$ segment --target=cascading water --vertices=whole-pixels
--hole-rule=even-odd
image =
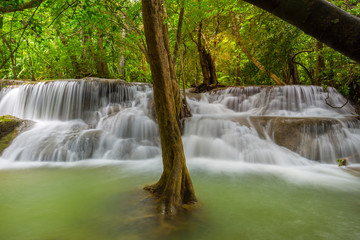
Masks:
[[[228,160],[236,162],[255,163],[278,165],[312,165],[314,160],[327,163],[335,163],[336,159],[348,157],[351,163],[360,163],[360,122],[352,106],[348,104],[341,108],[330,107],[342,105],[347,100],[330,87],[325,91],[322,87],[308,86],[287,86],[283,87],[249,87],[231,88],[203,94],[189,94],[189,102],[194,116],[186,120],[183,140],[187,157],[195,164],[197,158]],[[69,80],[25,85],[16,88],[2,89],[0,96],[0,115],[10,114],[20,118],[33,120],[37,123],[29,130],[18,136],[3,154],[2,158],[13,161],[74,161],[88,159],[97,159],[130,160],[155,158],[161,155],[158,130],[153,107],[151,86],[142,84],[128,84],[122,81],[86,80]]]
[[[202,203],[206,216],[193,220],[184,216],[181,221],[189,221],[185,228],[170,234],[167,228],[163,237],[152,236],[155,224],[143,208],[148,202],[138,197],[127,199],[137,187],[156,181],[161,172],[161,149],[154,107],[151,85],[126,83],[121,81],[95,79],[59,81],[4,88],[0,92],[0,115],[8,114],[35,122],[30,127],[16,137],[0,158],[0,239],[184,239],[188,240],[211,239],[360,239],[359,205],[360,185],[358,174],[360,159],[360,120],[350,103],[341,108],[334,108],[328,105],[342,106],[347,100],[331,88],[324,90],[320,87],[306,86],[264,87],[239,87],[202,94],[187,93],[193,116],[185,120],[183,139],[187,163],[198,198]],[[336,159],[349,157],[350,167],[337,167]]]
[[[27,161],[74,161],[93,158],[114,159],[146,159],[159,154],[157,126],[149,117],[148,98],[151,98],[151,88],[143,84],[127,84],[121,81],[105,81],[96,80],[92,81],[60,81],[21,86],[13,89],[3,96],[0,103],[0,115],[9,114],[20,118],[33,120],[37,122],[30,130],[21,134],[3,154],[4,159]]]
[[[343,105],[347,100],[332,88],[325,90],[321,87],[309,86],[286,86],[284,87],[254,87],[234,88],[203,94],[200,99],[193,98],[189,101],[195,114],[193,118],[188,120],[185,136],[189,136],[190,140],[189,144],[197,156],[205,154],[218,158],[222,151],[225,157],[247,162],[283,165],[299,165],[310,161],[305,161],[298,154],[308,159],[328,163],[333,163],[339,158],[349,157],[354,164],[360,162],[359,150],[360,142],[360,122],[351,103],[341,108],[333,107]]]

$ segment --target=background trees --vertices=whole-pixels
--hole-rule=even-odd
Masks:
[[[334,86],[354,101],[359,100],[360,69],[358,64],[304,33],[300,30],[267,12],[242,1],[228,0],[224,1],[194,0],[166,0],[169,30],[169,39],[172,49],[178,41],[179,48],[175,66],[178,81],[182,84],[181,59],[183,62],[186,87],[200,83],[231,85],[268,85],[277,84],[270,76],[274,75],[287,84],[309,84]],[[13,1],[2,0],[0,4],[0,79],[38,79],[79,78],[89,76],[120,78],[130,81],[151,82],[141,11],[141,1],[91,0],[35,0]],[[360,6],[357,1],[349,0],[344,1],[334,0],[331,2],[354,15],[360,16]],[[182,6],[184,10],[180,38],[178,32],[178,24]],[[262,65],[265,72],[254,63],[254,59]],[[239,39],[239,35],[242,41],[240,46]]]

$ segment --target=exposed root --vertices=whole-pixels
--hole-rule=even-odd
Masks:
[[[166,219],[170,219],[175,217],[175,216],[183,214],[184,212],[188,212],[196,209],[198,205],[196,197],[193,195],[193,191],[186,189],[187,185],[185,180],[182,189],[179,193],[175,191],[171,188],[166,191],[164,185],[160,181],[153,185],[148,185],[144,187],[144,190],[148,192],[156,199],[157,205],[157,214],[162,217]]]
[[[146,191],[139,189],[129,193],[123,193],[112,199],[106,206],[109,206],[110,217],[106,219],[102,218],[100,220],[105,227],[112,229],[112,234],[121,234],[120,239],[172,239],[179,234],[190,231],[194,228],[194,223],[200,223],[203,219],[203,211],[198,211],[197,204],[184,204],[177,210],[176,215],[170,216],[159,212],[159,205],[164,204],[163,199],[160,199],[158,194],[156,194],[156,184],[153,185],[146,186]]]

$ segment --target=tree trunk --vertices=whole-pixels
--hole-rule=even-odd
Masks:
[[[329,46],[340,52],[346,56],[360,63],[360,18],[353,16],[337,7],[325,0],[244,0],[273,14],[295,26]]]
[[[33,68],[33,64],[31,56],[30,55],[28,56],[29,62],[31,76],[31,80],[33,81],[36,81],[34,72]]]
[[[184,17],[185,7],[185,0],[182,0],[181,2],[179,15],[177,29],[176,37],[176,41],[173,53],[173,58],[172,60],[174,65],[175,65],[178,53],[181,40],[182,30],[183,21]]]
[[[300,80],[297,65],[293,63],[292,58],[290,55],[287,60],[288,70],[287,68],[288,74],[288,83],[293,84],[299,84],[300,82]]]
[[[180,56],[181,72],[182,79],[183,91],[183,97],[185,106],[189,105],[187,104],[186,93],[186,81],[184,69],[184,55],[183,51],[180,50]],[[192,113],[187,113],[190,114]]]
[[[97,73],[98,77],[107,78],[109,77],[109,70],[106,59],[105,58],[103,43],[103,39],[101,30],[99,28],[98,31],[98,50],[96,54],[95,58]]]
[[[294,54],[291,58],[291,63],[299,65],[304,69],[308,76],[312,83],[314,80],[313,75],[311,67],[312,60],[310,52],[311,53],[315,50],[303,50]],[[300,62],[295,61],[296,56],[302,53],[309,53],[309,57],[310,67],[309,69],[303,64]]]
[[[240,70],[240,65],[239,60],[240,62],[240,58],[238,55],[237,60],[238,60],[236,64],[235,75],[235,84],[236,86],[240,86],[241,85]]]
[[[12,69],[13,75],[13,79],[17,80],[15,79],[19,78],[17,77],[16,66],[15,58],[14,57],[14,53],[12,49],[11,45],[7,40],[3,34],[2,37],[4,43],[7,47],[9,49],[11,62]],[[0,31],[1,33],[3,32],[1,31]]]
[[[78,78],[76,79],[82,78],[82,74],[80,65],[75,54],[72,51],[68,50],[67,51],[72,65],[75,78]],[[62,43],[65,47],[66,49],[68,46],[68,42],[66,38],[60,30],[56,27],[54,27],[57,32],[59,35],[60,39]]]
[[[322,79],[321,73],[325,67],[325,62],[324,57],[321,51],[323,49],[323,45],[320,41],[316,41],[315,52],[316,50],[316,61],[315,78],[314,85],[321,85]]]
[[[263,73],[270,77],[276,84],[281,85],[285,85],[285,83],[278,77],[273,73],[269,71],[253,56],[250,53],[245,47],[243,43],[242,39],[240,35],[239,30],[236,19],[235,15],[232,12],[232,17],[234,32],[236,39],[236,43],[241,49],[251,62]]]
[[[207,51],[205,47],[202,43],[202,22],[200,22],[198,31],[197,46],[200,59],[200,63],[203,76],[203,84],[207,86],[217,83],[217,81],[215,69],[215,65],[211,55],[210,51]]]
[[[145,188],[159,198],[160,208],[161,213],[167,215],[174,215],[181,208],[183,204],[191,204],[196,203],[196,199],[191,179],[187,169],[178,120],[179,112],[181,108],[181,101],[179,102],[180,92],[176,82],[169,45],[167,25],[164,23],[166,16],[165,6],[163,0],[142,0],[143,22],[148,50],[149,60],[153,81],[154,99],[161,140],[163,164],[163,172],[159,181],[155,184]]]
[[[241,85],[240,70],[240,66],[241,56],[240,51],[238,54],[237,52],[236,61],[235,78],[235,84],[236,86],[240,86]],[[238,48],[240,47],[237,41],[236,42],[236,49],[240,49]],[[244,83],[243,84],[244,86]]]
[[[121,54],[119,61],[119,72],[120,76],[124,79],[126,79],[125,72],[125,65],[126,63],[124,54]],[[126,36],[126,31],[124,27],[122,30],[122,38],[125,38]]]
[[[91,32],[91,31],[86,32],[82,31],[80,32],[81,44],[82,51],[81,53],[80,66],[80,70],[82,77],[86,77],[92,75],[91,62],[91,49],[88,44],[91,38],[90,36]]]

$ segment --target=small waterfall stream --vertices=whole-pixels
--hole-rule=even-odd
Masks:
[[[321,87],[309,86],[286,86],[284,87],[246,87],[230,88],[203,94],[188,94],[188,101],[194,116],[186,120],[183,138],[186,156],[194,163],[199,157],[212,160],[262,164],[294,166],[301,165],[311,165],[317,162],[335,164],[338,158],[350,157],[349,163],[360,163],[360,121],[350,103],[340,109],[329,106],[325,101],[334,106],[340,106],[347,100],[332,88],[325,90]],[[19,135],[3,153],[2,158],[9,161],[44,161],[57,162],[76,161],[88,159],[137,160],[160,158],[161,153],[158,129],[155,117],[151,86],[146,84],[131,84],[114,80],[66,80],[24,85],[17,87],[3,89],[0,93],[0,115],[8,114],[24,119],[34,120],[36,124],[29,130]]]

